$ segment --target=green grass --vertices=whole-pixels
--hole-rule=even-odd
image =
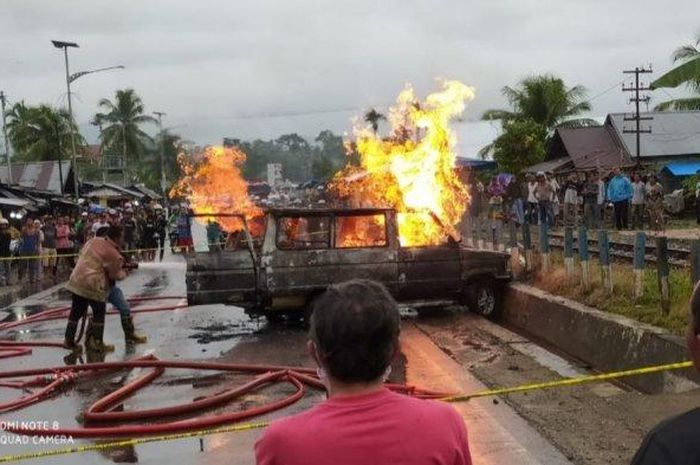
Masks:
[[[571,279],[567,278],[562,254],[557,252],[551,254],[552,269],[546,276],[540,273],[532,277],[531,284],[548,292],[575,300],[592,307],[608,312],[626,316],[635,320],[664,328],[676,334],[683,334],[688,319],[687,307],[692,291],[689,269],[672,268],[669,276],[671,295],[670,310],[668,314],[663,313],[660,306],[660,297],[656,269],[652,267],[646,268],[644,273],[643,296],[635,302],[634,295],[634,274],[631,264],[612,264],[614,291],[610,296],[602,286],[601,268],[594,259],[590,264],[592,286],[589,292],[584,291],[580,284],[580,266],[577,259],[575,276]]]

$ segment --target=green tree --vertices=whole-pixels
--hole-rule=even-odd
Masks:
[[[493,157],[498,165],[500,171],[519,175],[528,167],[543,161],[546,153],[546,144],[547,128],[538,122],[527,120],[512,120],[504,122],[503,133],[493,142]]]
[[[678,63],[678,65],[653,82],[650,87],[653,89],[666,88],[675,88],[681,85],[685,85],[693,94],[689,97],[669,100],[661,103],[654,108],[659,111],[674,110],[680,111],[695,110],[700,110],[700,33],[695,43],[682,46],[675,50],[672,57],[674,63]]]
[[[364,114],[364,120],[365,122],[369,123],[375,135],[378,131],[379,127],[379,122],[382,120],[386,120],[385,116],[377,111],[373,108],[372,108]]]
[[[141,99],[132,88],[124,90],[117,90],[113,102],[105,98],[100,100],[98,104],[101,110],[94,118],[95,122],[101,125],[102,129],[100,137],[103,144],[103,150],[116,154],[125,155],[127,166],[134,166],[154,143],[151,137],[141,129],[142,125],[156,122],[154,117],[144,114],[145,107]]]
[[[143,183],[148,187],[160,193],[161,173],[164,169],[166,182],[170,184],[182,175],[177,158],[178,154],[182,152],[182,141],[179,135],[164,130],[162,135],[163,149],[163,167],[161,167],[160,136],[157,144],[148,147],[146,151],[137,164],[131,179],[135,182]]]
[[[23,102],[17,102],[7,112],[7,122],[8,136],[16,154],[16,159],[23,161],[43,161],[65,159],[69,158],[72,150],[71,139],[71,131],[74,135],[77,148],[85,144],[67,110],[63,109],[55,109],[47,105],[28,106]]]
[[[587,91],[583,86],[578,85],[568,89],[563,80],[553,75],[545,74],[528,77],[520,81],[517,87],[506,86],[501,90],[511,106],[511,110],[487,110],[482,116],[482,120],[489,120],[500,119],[506,121],[529,119],[543,126],[549,131],[561,126],[578,126],[599,125],[594,120],[582,118],[574,118],[582,113],[590,110],[591,106],[585,99]]]
[[[546,128],[545,139],[558,127],[583,127],[600,125],[596,121],[588,118],[576,118],[581,114],[592,109],[586,98],[587,91],[583,86],[577,85],[568,89],[562,79],[549,74],[528,77],[521,80],[516,87],[505,86],[502,90],[502,94],[506,97],[511,107],[511,110],[496,109],[488,110],[482,114],[482,120],[502,120],[504,124],[514,121],[529,120]],[[493,151],[493,143],[481,149],[479,153],[483,158]]]

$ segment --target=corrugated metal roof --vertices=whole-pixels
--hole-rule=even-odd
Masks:
[[[680,162],[676,163],[671,163],[665,166],[664,169],[669,171],[672,175],[677,176],[691,176],[696,174],[700,169],[700,161],[698,162],[690,162],[684,163]]]
[[[461,157],[456,157],[455,164],[456,167],[462,167],[490,169],[495,169],[497,165],[496,161],[471,158]]]
[[[109,183],[102,183],[104,184],[97,185],[90,191],[84,194],[85,197],[110,198],[131,198],[140,199],[144,197],[143,193]]]
[[[12,163],[12,172],[13,184],[21,187],[61,194],[61,171],[65,187],[71,168],[71,161],[61,161],[61,169],[59,170],[59,161],[51,161],[24,163]],[[0,183],[7,184],[7,171],[4,167],[0,169]]]
[[[531,166],[527,168],[527,172],[531,173],[544,172],[553,172],[561,169],[567,167],[570,163],[570,167],[573,167],[573,160],[569,157],[563,157],[561,158],[544,162]]]
[[[617,166],[630,166],[634,164],[624,149],[618,143],[610,127],[600,126],[602,127],[560,128],[556,131],[562,142],[576,169],[582,170],[611,168]]]
[[[652,132],[649,134],[645,133],[640,135],[640,157],[657,157],[687,155],[700,155],[700,111],[688,111],[686,112],[651,112],[641,113],[642,117],[652,117],[653,121],[641,121],[642,128],[651,127]],[[607,124],[611,124],[630,155],[634,157],[636,153],[636,135],[631,133],[624,133],[623,128],[632,129],[635,121],[623,121],[626,114],[620,113],[608,114]]]

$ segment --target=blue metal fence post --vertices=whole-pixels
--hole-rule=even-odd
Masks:
[[[589,252],[587,230],[584,225],[579,227],[578,244],[581,267],[582,272],[581,279],[582,286],[585,291],[589,291],[591,287],[589,261]]]
[[[634,254],[634,299],[640,299],[643,295],[644,262],[645,261],[646,239],[644,232],[637,232],[635,237]]]
[[[573,229],[570,227],[566,227],[564,237],[564,254],[565,266],[567,277],[571,278],[574,274],[574,266],[573,243]]]
[[[549,271],[550,267],[550,254],[549,245],[548,230],[548,226],[546,221],[540,222],[539,235],[540,247],[540,251],[542,258],[542,268],[545,272]]]
[[[598,231],[598,241],[599,257],[601,268],[601,275],[603,286],[610,295],[613,291],[613,284],[610,261],[609,244],[608,232],[606,230],[602,229]]]
[[[668,243],[667,237],[657,237],[656,240],[657,262],[657,268],[658,282],[661,299],[660,300],[660,306],[663,313],[667,315],[670,311],[670,293],[669,278]]]

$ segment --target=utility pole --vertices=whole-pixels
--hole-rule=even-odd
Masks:
[[[167,185],[165,170],[165,159],[164,152],[165,148],[164,144],[165,142],[162,123],[162,117],[166,115],[166,113],[158,111],[154,111],[153,114],[157,116],[158,120],[158,124],[160,137],[160,157],[161,179],[160,181],[161,193],[165,199],[165,192]]]
[[[2,112],[2,126],[4,139],[4,143],[7,166],[7,185],[10,186],[13,184],[11,162],[10,146],[7,133],[6,122],[6,96],[3,91],[0,91],[0,108]]]
[[[624,121],[635,121],[635,126],[632,130],[623,126],[623,133],[629,133],[636,134],[636,165],[638,169],[641,165],[640,142],[640,137],[642,133],[652,133],[651,126],[645,129],[641,128],[641,121],[646,121],[653,120],[651,116],[640,117],[640,102],[648,103],[650,100],[650,95],[640,96],[640,92],[649,91],[650,87],[640,83],[640,75],[652,73],[651,64],[649,68],[637,67],[633,70],[624,70],[623,74],[635,74],[635,84],[627,87],[623,85],[622,90],[626,92],[634,92],[634,96],[629,99],[629,103],[635,102],[635,111],[634,116],[624,116]]]
[[[74,191],[76,202],[79,197],[79,176],[77,162],[77,154],[75,142],[75,137],[73,127],[74,122],[72,109],[71,88],[70,89],[71,77],[69,71],[68,48],[72,47],[76,48],[79,47],[76,43],[70,42],[52,40],[52,42],[55,47],[64,50],[67,93],[68,107],[70,119],[71,144],[72,154],[71,158],[73,167],[74,181]]]

